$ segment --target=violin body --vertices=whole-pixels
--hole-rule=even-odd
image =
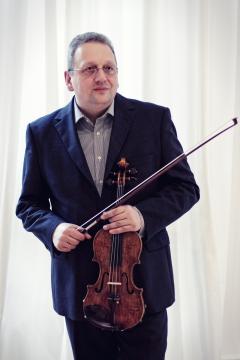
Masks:
[[[87,286],[87,293],[83,303],[83,308],[86,319],[94,325],[103,329],[115,331],[122,331],[133,327],[140,322],[144,314],[145,308],[142,295],[143,290],[135,285],[133,281],[133,267],[141,262],[139,260],[142,248],[142,241],[138,234],[134,232],[129,232],[118,235],[111,235],[108,231],[100,230],[96,235],[93,242],[94,258],[92,260],[98,262],[100,271],[98,279],[95,284]]]

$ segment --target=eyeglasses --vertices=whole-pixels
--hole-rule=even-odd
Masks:
[[[98,67],[95,65],[91,66],[88,66],[84,68],[80,69],[76,68],[69,69],[68,71],[78,71],[83,75],[86,77],[95,76],[97,76],[96,75],[101,68],[106,76],[112,76],[116,74],[118,70],[118,68],[114,66],[110,65],[105,65],[102,67]]]

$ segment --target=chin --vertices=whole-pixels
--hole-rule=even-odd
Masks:
[[[112,104],[113,98],[114,97],[106,96],[99,96],[96,100],[96,105],[101,105],[110,106],[111,102]]]

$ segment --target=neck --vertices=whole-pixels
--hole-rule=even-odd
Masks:
[[[105,109],[101,111],[95,112],[93,113],[92,111],[91,113],[85,110],[80,108],[83,114],[94,123],[95,123],[97,118],[98,118],[104,114],[108,108],[109,107],[105,108]]]
[[[106,107],[99,109],[94,109],[94,107],[90,110],[92,111],[87,110],[82,107],[77,103],[77,105],[83,114],[84,115],[94,123],[95,123],[97,118],[101,116],[106,112],[110,105],[109,105]]]

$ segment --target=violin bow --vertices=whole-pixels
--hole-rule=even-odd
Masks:
[[[146,187],[172,168],[181,161],[200,148],[234,126],[238,124],[238,118],[234,118],[228,122],[219,129],[213,133],[200,143],[195,146],[187,151],[180,154],[174,159],[141,182],[133,188],[124,194],[116,200],[103,209],[91,218],[85,222],[76,229],[82,232],[86,232],[97,224],[101,221],[101,216],[104,212],[116,207],[120,205],[126,204],[131,198]]]

